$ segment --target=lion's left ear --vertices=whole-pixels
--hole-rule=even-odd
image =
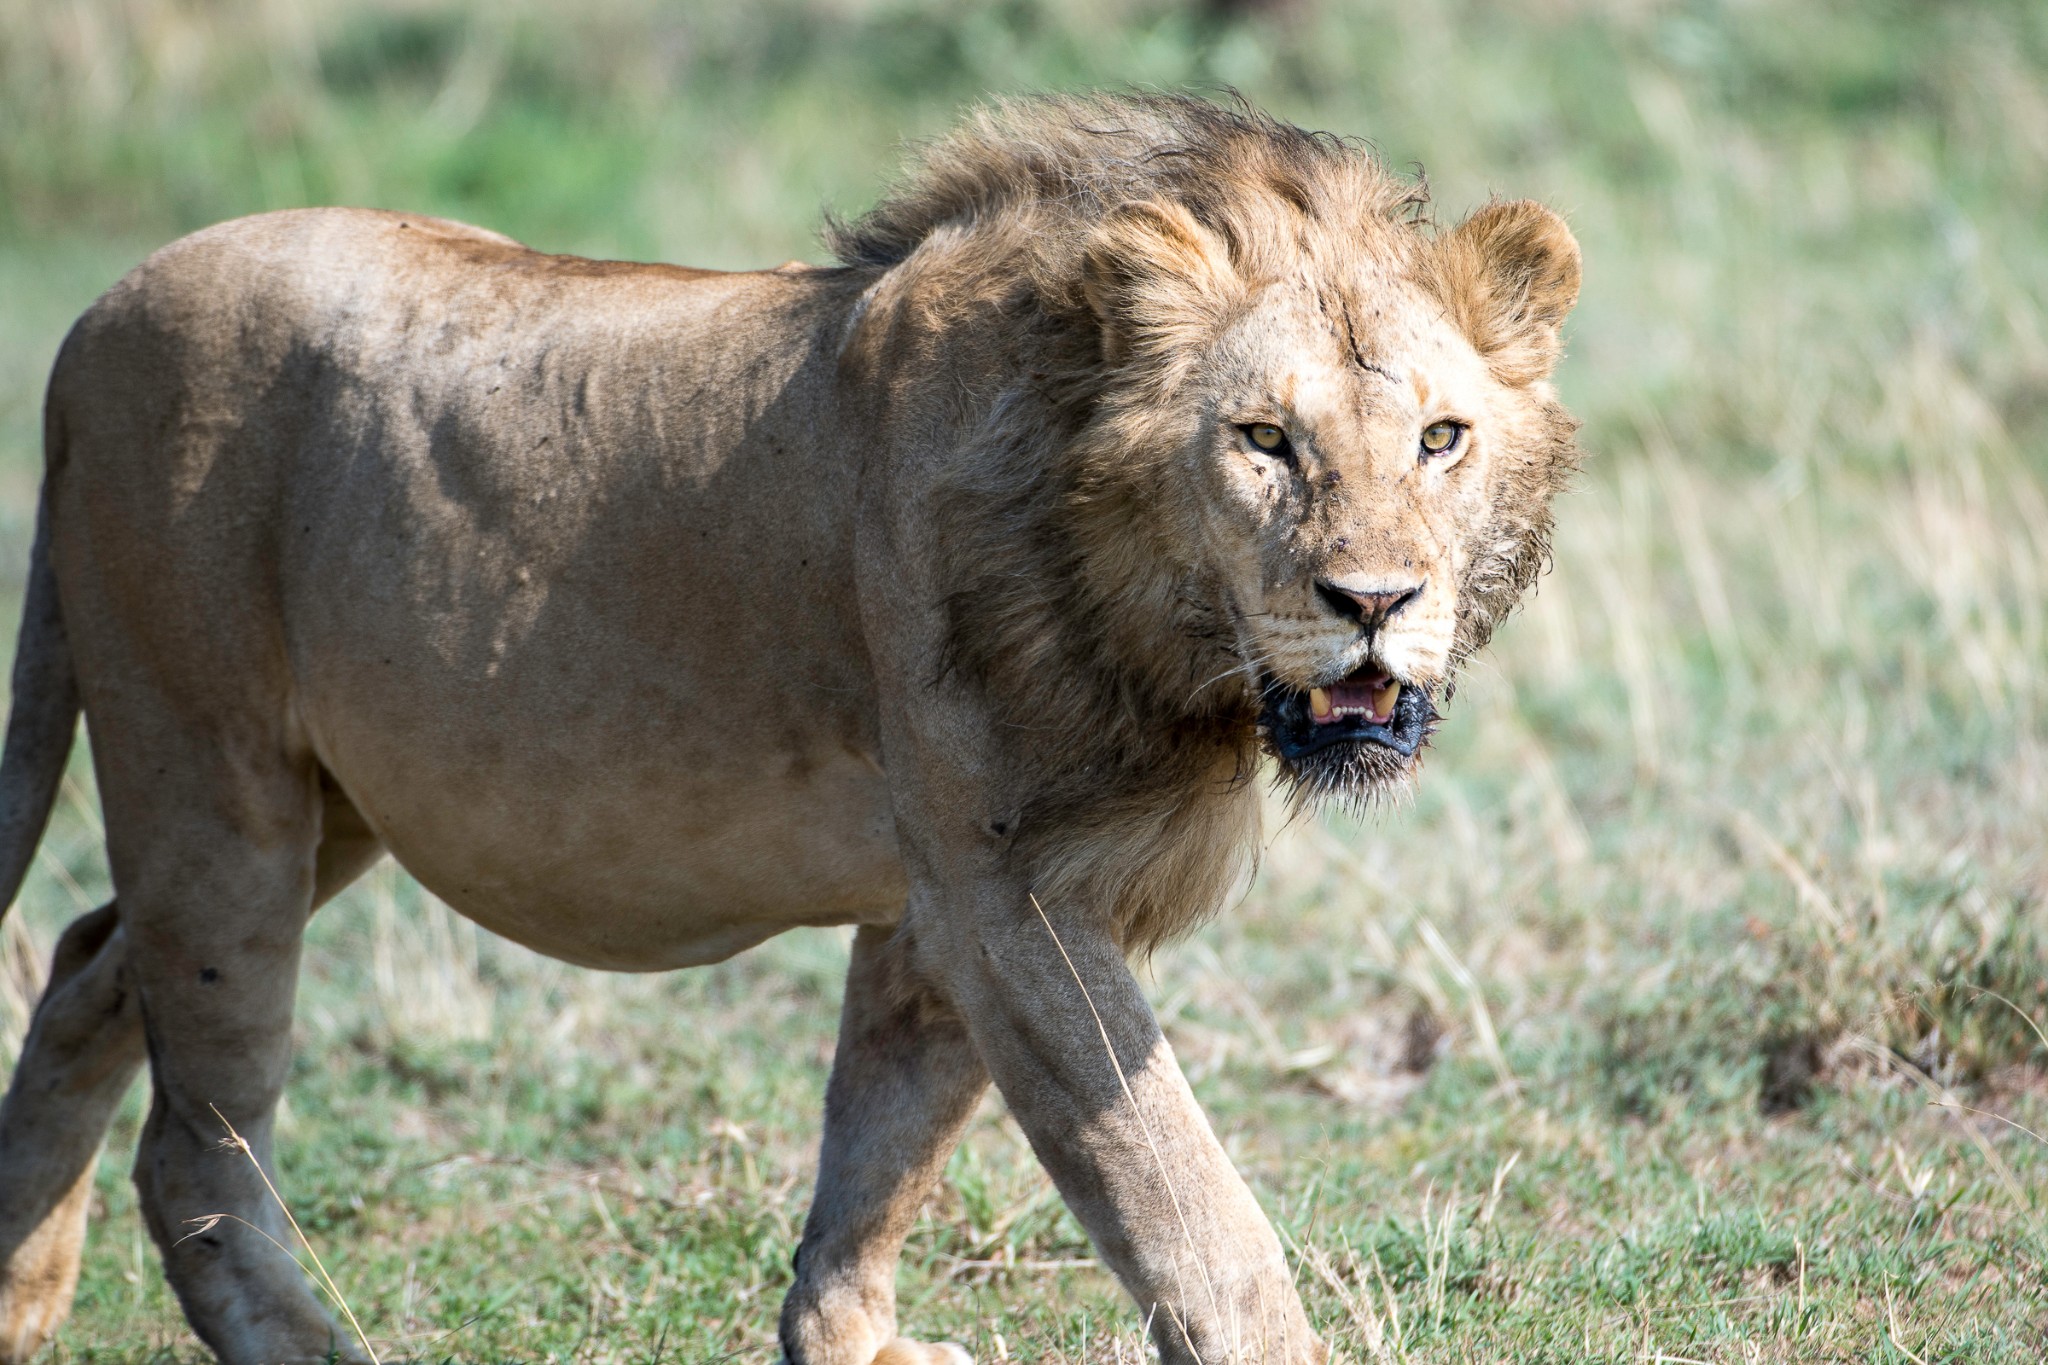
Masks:
[[[1504,384],[1523,385],[1548,377],[1561,353],[1560,327],[1577,299],[1581,281],[1581,256],[1577,242],[1561,217],[1541,204],[1526,200],[1489,203],[1431,244],[1431,283],[1451,316]]]
[[[1163,201],[1136,201],[1115,209],[1099,224],[1088,243],[1082,259],[1081,289],[1101,328],[1104,358],[1119,364],[1139,349],[1164,355],[1187,354],[1219,317],[1238,291],[1238,279],[1225,242],[1180,205]]]

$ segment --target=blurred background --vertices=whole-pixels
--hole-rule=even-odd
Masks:
[[[2048,1168],[2048,753],[2048,7],[2023,0],[1538,0],[1512,5],[1345,0],[581,1],[0,0],[0,590],[18,601],[39,474],[40,386],[69,320],[147,251],[202,224],[263,209],[337,202],[449,214],[557,251],[738,268],[817,259],[820,212],[863,209],[916,140],[990,94],[1095,85],[1233,90],[1295,122],[1369,139],[1393,166],[1427,174],[1443,222],[1497,193],[1540,198],[1567,214],[1584,247],[1587,280],[1558,385],[1585,422],[1586,476],[1562,505],[1554,572],[1458,693],[1414,804],[1367,818],[1271,819],[1266,864],[1242,907],[1151,965],[1152,998],[1219,1129],[1287,1235],[1319,1321],[1357,1359],[2031,1360],[2048,1334],[2042,1183]],[[462,924],[387,867],[315,922],[279,1159],[294,1206],[382,1350],[437,1359],[764,1359],[809,1181],[845,938],[796,933],[725,966],[668,978],[602,977],[541,960]],[[903,1280],[905,1324],[996,1359],[1137,1359],[1135,1323],[993,1099],[912,1240]],[[125,1177],[145,1096],[137,1090],[104,1161],[80,1309],[57,1358],[197,1357],[149,1255]],[[28,890],[0,933],[0,1065],[17,1048],[56,931],[108,893],[84,749]]]

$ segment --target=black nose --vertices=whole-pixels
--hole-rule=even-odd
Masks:
[[[1368,632],[1377,632],[1393,617],[1421,595],[1425,585],[1421,582],[1400,585],[1363,587],[1355,583],[1320,582],[1315,583],[1316,593],[1341,616],[1354,621]]]

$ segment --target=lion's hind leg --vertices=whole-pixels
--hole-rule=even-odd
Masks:
[[[151,1108],[140,1138],[134,1176],[146,1225],[162,1253],[167,1277],[196,1333],[228,1365],[268,1365],[359,1358],[360,1347],[338,1329],[289,1252],[293,1234],[274,1193],[273,1124],[290,1065],[292,1018],[304,931],[323,882],[343,880],[360,869],[360,857],[321,859],[323,800],[316,765],[299,755],[254,745],[225,754],[166,726],[157,729],[151,750],[110,735],[101,786],[108,812],[109,846],[144,1019],[153,1088]],[[157,767],[181,775],[174,784],[149,780]],[[122,765],[120,758],[145,751],[155,762]],[[230,1124],[243,1143],[227,1143]]]
[[[126,941],[111,903],[73,923],[58,942],[47,986],[36,1010],[0,1112],[0,1365],[27,1361],[69,1313],[76,1284],[94,1172],[104,1132],[144,1057],[140,1012],[126,970]]]
[[[104,1134],[146,1055],[141,1011],[116,904],[108,904],[70,924],[54,950],[50,974],[0,1108],[0,1365],[15,1365],[30,1358],[67,1317],[74,1297],[95,1169]],[[323,784],[323,836],[317,853],[314,904],[327,901],[382,855],[381,844],[330,781]]]
[[[133,1169],[141,1212],[189,1323],[225,1365],[271,1365],[360,1358],[361,1348],[338,1329],[288,1249],[294,1237],[278,1198],[272,1151],[275,1113],[290,1069],[292,1020],[303,937],[314,906],[377,857],[377,842],[322,772],[299,723],[275,638],[260,613],[154,599],[156,616],[131,620],[132,596],[109,584],[97,560],[81,555],[76,580],[79,657],[94,660],[84,685],[126,968],[145,1040],[152,1090]],[[246,1145],[225,1146],[230,1124]],[[207,580],[192,568],[172,582]],[[166,627],[166,618],[205,626]]]

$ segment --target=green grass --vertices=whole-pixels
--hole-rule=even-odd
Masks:
[[[1587,422],[1588,476],[1562,508],[1556,571],[1460,691],[1415,804],[1370,820],[1281,821],[1246,903],[1152,965],[1150,989],[1200,1098],[1290,1241],[1317,1321],[1362,1361],[2037,1361],[2048,1335],[2048,944],[2048,8],[2020,3],[1755,5],[1574,0],[1501,8],[1303,0],[1274,20],[1237,24],[1193,5],[784,0],[748,7],[591,0],[565,18],[540,5],[16,4],[0,37],[0,583],[18,592],[36,480],[39,384],[67,320],[152,245],[231,213],[317,201],[451,212],[551,248],[737,266],[811,255],[819,207],[860,208],[891,168],[898,138],[933,133],[981,94],[1051,85],[1228,83],[1296,120],[1373,138],[1393,162],[1425,164],[1447,217],[1497,191],[1555,203],[1581,234],[1588,278],[1560,385]],[[541,960],[461,925],[397,874],[381,873],[315,922],[279,1158],[288,1198],[375,1340],[419,1359],[765,1359],[810,1176],[845,940],[799,932],[720,967],[660,978],[607,978]],[[981,1359],[1136,1360],[1138,1324],[993,1101],[913,1234],[900,1283],[906,1327],[965,1341]],[[110,1140],[77,1312],[56,1359],[193,1358],[124,1177],[142,1112],[138,1091]],[[106,887],[84,763],[21,905],[0,933],[0,1058],[12,1053],[54,932]]]

